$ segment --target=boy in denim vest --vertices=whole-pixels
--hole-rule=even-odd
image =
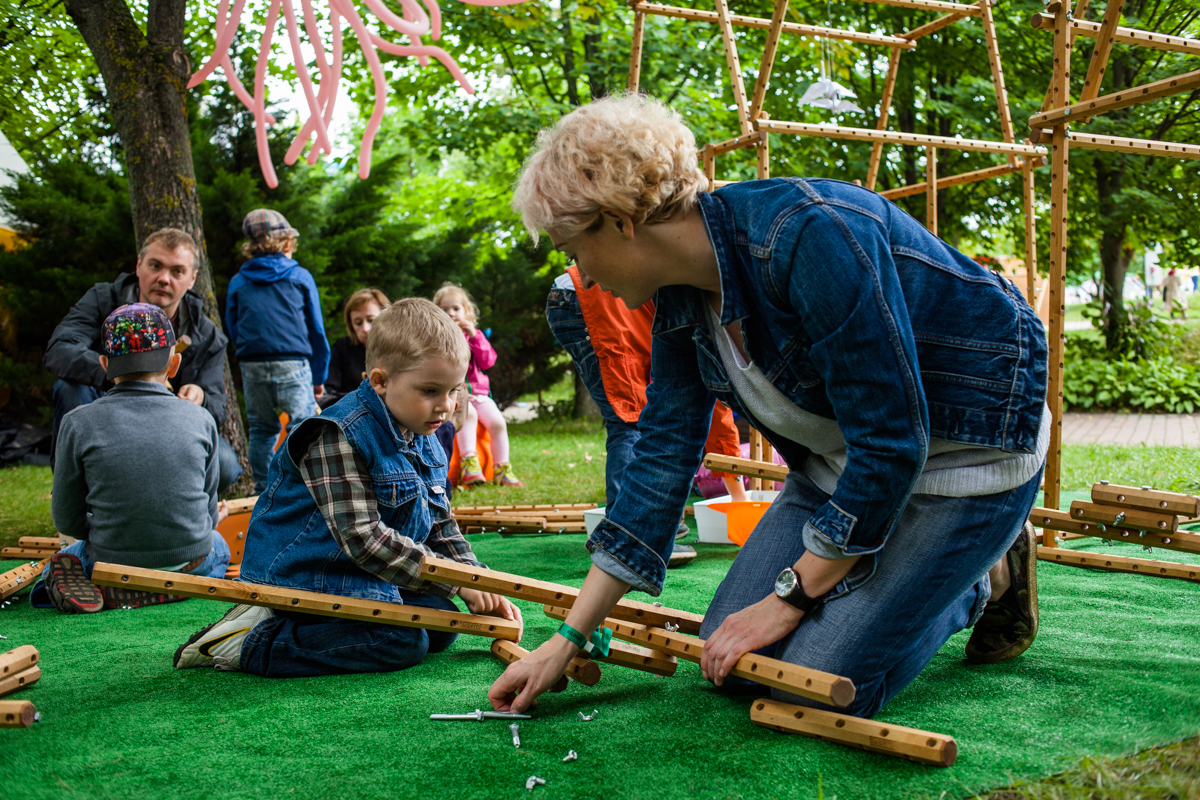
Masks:
[[[366,349],[367,380],[321,416],[309,418],[293,429],[270,466],[266,486],[250,521],[240,576],[246,582],[447,610],[458,610],[451,598],[458,593],[472,612],[492,614],[521,623],[520,610],[497,595],[425,581],[419,575],[419,562],[426,553],[480,566],[452,518],[445,492],[446,466],[442,449],[431,436],[455,409],[451,394],[464,378],[470,351],[456,325],[429,300],[410,298],[393,303],[375,319]],[[419,664],[428,652],[442,652],[457,635],[238,605],[217,622],[194,634],[174,655],[176,668],[207,666],[273,677],[395,671]]]

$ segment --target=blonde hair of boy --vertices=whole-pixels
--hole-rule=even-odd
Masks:
[[[247,258],[253,258],[259,255],[275,253],[294,253],[298,244],[298,237],[279,233],[259,239],[253,239],[243,242],[241,249],[242,255]]]
[[[467,317],[473,325],[478,323],[479,309],[470,294],[460,285],[450,282],[445,282],[435,293],[432,300],[440,309],[444,299],[454,299],[459,301],[463,307]]]
[[[692,210],[700,193],[707,190],[707,180],[697,163],[696,139],[678,114],[659,101],[643,95],[627,94],[605,98],[578,108],[561,118],[554,126],[542,130],[516,184],[512,204],[536,243],[541,231],[554,231],[568,239],[599,224],[601,208],[627,213],[636,225],[662,222]]]
[[[347,299],[344,310],[344,320],[351,342],[357,342],[356,333],[353,328],[351,317],[353,312],[370,303],[376,303],[382,310],[387,308],[390,302],[383,292],[375,288],[366,288],[355,292]]]
[[[456,361],[465,371],[470,359],[469,346],[457,325],[434,303],[423,298],[404,298],[387,306],[373,322],[366,350],[365,366],[368,374],[375,368],[381,368],[391,377],[417,368],[427,359],[439,357]]]

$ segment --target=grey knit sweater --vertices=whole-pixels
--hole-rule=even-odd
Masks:
[[[126,381],[115,386],[106,396],[71,411],[63,418],[57,444],[52,500],[52,517],[59,532],[88,542],[88,555],[98,561],[150,568],[176,566],[206,555],[211,551],[218,506],[218,431],[212,415],[202,407],[177,397],[165,386],[154,382]]]

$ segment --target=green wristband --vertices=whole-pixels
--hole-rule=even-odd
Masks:
[[[593,651],[597,651],[606,658],[610,652],[610,644],[613,634],[612,630],[606,627],[601,627],[592,633],[590,640],[577,630],[563,622],[557,632],[565,638],[590,655]]]
[[[564,622],[563,622],[557,632],[577,646],[578,648],[583,649],[587,646],[588,642],[586,638],[578,631]]]

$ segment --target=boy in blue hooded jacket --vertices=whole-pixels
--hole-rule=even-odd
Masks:
[[[291,427],[316,413],[316,399],[322,397],[330,359],[330,346],[326,338],[319,296],[313,275],[292,258],[299,234],[280,213],[270,209],[255,209],[244,217],[243,229],[248,241],[243,245],[243,254],[250,258],[229,283],[225,321],[241,367],[249,428],[249,458],[257,494],[265,492],[268,468],[279,431],[278,411],[287,412]]]

